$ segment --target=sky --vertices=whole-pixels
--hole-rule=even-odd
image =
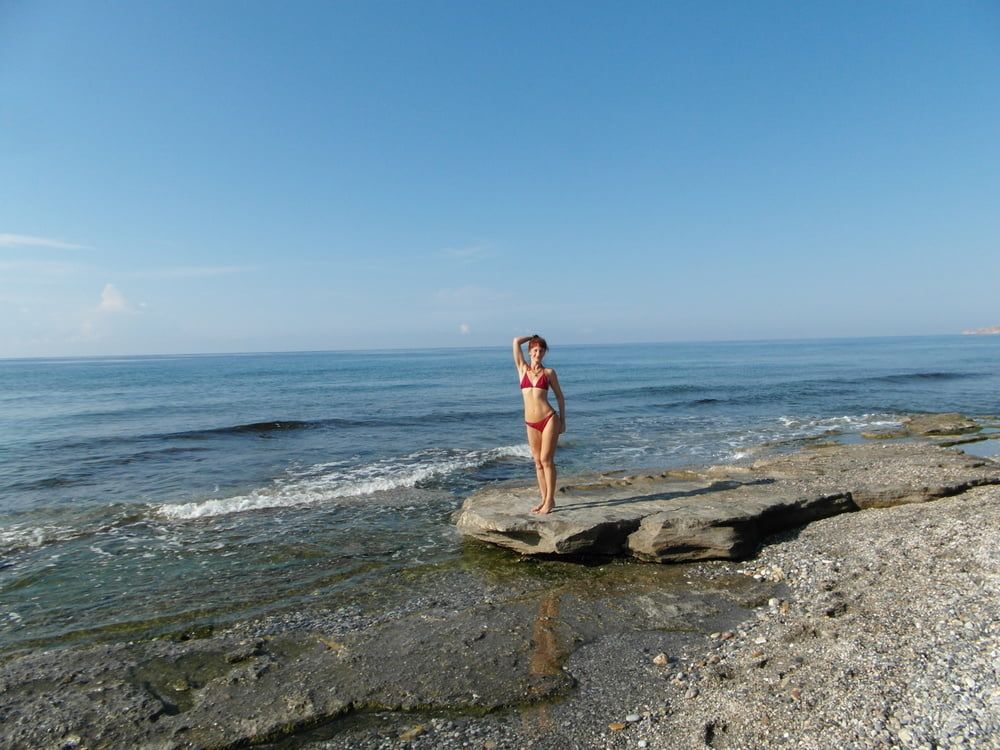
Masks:
[[[512,2],[425,1],[223,2],[0,0],[0,357],[490,346],[536,330],[555,344],[946,334],[1000,324],[1000,7],[996,2]]]

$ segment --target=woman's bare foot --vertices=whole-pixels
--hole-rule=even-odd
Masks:
[[[536,509],[532,509],[531,512],[539,515],[549,514],[554,508],[554,502],[544,503]]]
[[[544,505],[544,501],[540,501],[540,502],[531,508],[530,511],[532,513],[538,513],[543,506]]]

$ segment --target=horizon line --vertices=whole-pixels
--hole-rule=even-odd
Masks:
[[[475,346],[390,347],[230,351],[194,352],[174,352],[115,354],[78,354],[19,356],[0,355],[0,361],[134,359],[176,357],[206,357],[319,354],[438,351],[443,350],[475,350],[506,349],[505,343]],[[911,338],[968,337],[968,333],[964,331],[955,333],[851,336],[794,337],[749,339],[687,339],[617,342],[600,342],[564,344],[554,348],[639,346],[693,344],[746,344],[836,341],[855,340],[878,340]]]

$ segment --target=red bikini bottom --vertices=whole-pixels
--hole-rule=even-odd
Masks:
[[[555,414],[555,410],[547,416],[542,420],[537,422],[531,422],[525,421],[525,424],[529,427],[541,432],[544,430],[547,424],[552,418]]]

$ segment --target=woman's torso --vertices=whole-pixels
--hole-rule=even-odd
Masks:
[[[548,401],[548,395],[549,381],[554,371],[550,368],[544,368],[538,371],[533,371],[529,368],[524,368],[521,372],[521,391],[524,402],[524,417],[526,421],[538,421],[544,418],[554,410]]]

